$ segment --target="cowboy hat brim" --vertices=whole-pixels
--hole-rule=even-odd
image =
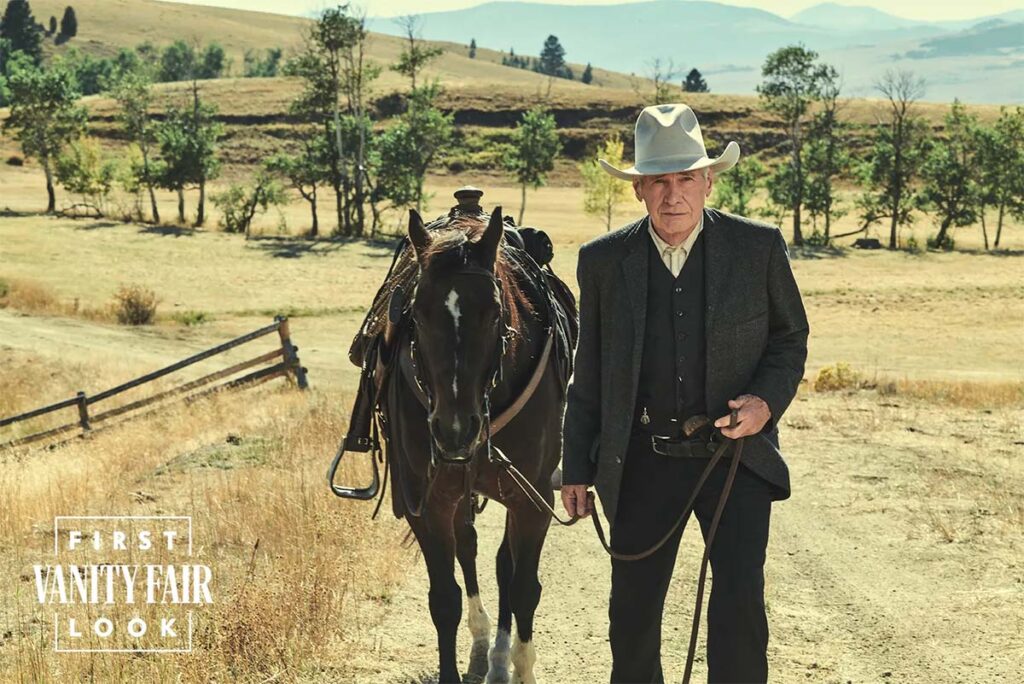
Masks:
[[[706,156],[696,157],[689,157],[673,156],[647,160],[631,167],[624,169],[620,169],[610,164],[603,159],[599,159],[600,166],[608,173],[623,180],[632,180],[641,176],[682,172],[710,167],[716,172],[724,171],[734,166],[739,159],[740,151],[738,144],[734,141],[730,141],[721,155],[715,158],[710,158]]]

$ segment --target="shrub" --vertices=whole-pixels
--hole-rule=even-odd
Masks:
[[[0,299],[6,298],[10,290],[10,287],[6,280],[0,278]]]
[[[812,247],[823,247],[828,246],[828,238],[819,230],[815,229],[812,234],[804,237],[805,244]]]
[[[844,362],[839,362],[834,365],[822,367],[817,374],[814,384],[815,391],[836,391],[846,389],[855,389],[862,386],[863,381],[859,373]]]
[[[268,173],[261,171],[256,176],[250,186],[232,184],[227,190],[212,197],[212,201],[222,213],[221,225],[228,233],[244,233],[248,235],[251,224],[257,214],[266,212],[270,206],[280,206],[288,201],[282,185]]]
[[[922,254],[926,251],[912,234],[904,242],[905,249],[912,254]]]
[[[178,323],[187,326],[195,326],[204,324],[212,321],[212,316],[203,311],[188,310],[176,313],[171,317]]]
[[[152,323],[155,317],[158,300],[154,292],[144,287],[138,285],[120,286],[114,297],[114,310],[118,323],[125,325],[144,325]]]
[[[943,242],[939,243],[936,236],[929,236],[927,240],[927,247],[933,249],[940,249],[950,251],[954,249],[955,242],[952,236],[947,233],[944,237]]]

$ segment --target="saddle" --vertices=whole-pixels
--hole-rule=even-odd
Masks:
[[[401,369],[399,350],[408,339],[411,329],[408,295],[401,286],[389,288],[388,283],[397,263],[411,246],[406,236],[395,247],[391,267],[349,349],[349,360],[361,369],[360,379],[343,448],[347,451],[380,453],[380,443],[373,419],[375,412],[383,425],[385,443],[391,443],[392,437],[387,426],[387,416],[394,413],[387,395],[393,396],[405,376]],[[544,232],[536,228],[515,226],[509,217],[505,217],[506,253],[511,255],[546,301],[548,320],[552,322],[550,333],[553,337],[551,353],[555,358],[559,384],[564,398],[572,372],[573,354],[579,332],[576,300],[571,290],[554,272],[550,264],[553,254],[552,242]],[[382,330],[374,334],[368,334],[373,313],[382,311],[384,297],[391,297],[386,308],[388,321]],[[427,230],[445,228],[457,213],[458,208],[426,225]],[[409,390],[420,394],[415,384],[405,383]],[[403,516],[396,502],[396,517]]]

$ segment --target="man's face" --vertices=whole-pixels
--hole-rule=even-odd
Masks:
[[[676,233],[688,230],[696,225],[713,186],[713,172],[708,168],[704,169],[653,176],[641,176],[632,182],[637,199],[644,202],[656,228],[667,233]]]

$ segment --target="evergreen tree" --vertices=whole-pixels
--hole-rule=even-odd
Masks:
[[[581,76],[581,82],[585,84],[589,84],[593,81],[593,76],[591,64],[588,62],[584,71]]]
[[[78,23],[75,11],[70,5],[65,10],[60,23],[60,34],[66,40],[76,36],[77,34]]]
[[[36,27],[36,22],[27,0],[10,0],[7,4],[3,16],[0,20],[0,39],[6,39],[8,43],[6,49],[8,59],[14,51],[24,52],[37,65],[41,63],[42,59],[41,36]],[[0,64],[0,72],[4,71],[6,58]]]
[[[699,70],[694,67],[687,75],[682,85],[683,90],[687,92],[709,92],[709,90],[706,82]]]
[[[563,77],[565,72],[565,50],[561,45],[558,38],[553,35],[549,35],[545,41],[541,52],[539,62],[536,70],[547,75]]]
[[[56,17],[51,15],[49,19],[48,35],[53,35],[57,32],[57,28],[58,24]]]
[[[474,37],[470,42],[468,56],[472,59],[476,58],[476,53],[477,45]]]

